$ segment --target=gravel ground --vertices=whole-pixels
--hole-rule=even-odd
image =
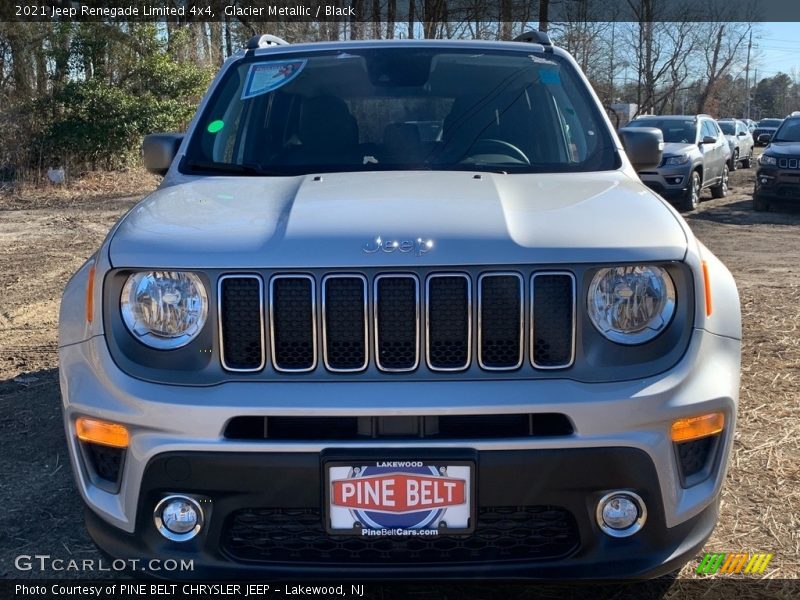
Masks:
[[[74,488],[63,435],[57,377],[56,328],[60,294],[68,278],[97,247],[112,224],[135,202],[135,198],[90,194],[53,202],[0,194],[0,477],[0,578],[38,577],[38,573],[17,571],[12,560],[19,554],[50,554],[64,559],[99,557],[83,526],[81,502]],[[755,214],[750,206],[754,168],[732,173],[732,192],[727,198],[711,200],[707,191],[700,209],[686,218],[699,237],[735,274],[741,295],[744,320],[743,377],[738,430],[718,527],[704,551],[769,552],[775,555],[764,577],[780,579],[800,577],[800,422],[797,417],[800,394],[800,211],[794,208]],[[666,595],[677,599],[706,593],[692,581],[697,561],[691,561]],[[739,598],[764,597],[765,589],[737,587],[729,592]],[[97,577],[98,573],[62,572],[57,577]],[[789,597],[777,581],[769,596]],[[464,597],[454,590],[438,597]]]

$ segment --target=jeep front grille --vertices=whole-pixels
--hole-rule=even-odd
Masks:
[[[478,336],[479,362],[481,367],[488,370],[512,370],[520,367],[523,360],[523,279],[518,273],[501,273],[497,274],[483,274],[479,279],[478,311],[479,315]]]
[[[368,341],[367,320],[368,316],[367,297],[367,282],[365,277],[360,275],[329,275],[323,279],[322,314],[322,321],[324,364],[328,370],[336,372],[356,372],[365,369],[368,363]]]
[[[562,271],[539,271],[527,276],[514,271],[488,271],[475,276],[467,273],[435,272],[420,276],[410,273],[381,273],[373,275],[350,273],[306,274],[228,274],[219,279],[218,300],[221,363],[224,369],[235,372],[261,371],[268,361],[277,372],[298,373],[314,371],[319,363],[329,372],[356,373],[375,369],[389,373],[413,372],[423,368],[438,372],[461,372],[477,368],[487,371],[515,371],[527,364],[538,370],[568,368],[575,362],[576,290],[574,274]]]
[[[375,278],[375,330],[376,364],[382,370],[390,372],[414,371],[419,363],[419,282],[415,275],[380,275]]]
[[[264,341],[264,292],[261,278],[255,275],[222,276],[219,281],[218,296],[220,314],[225,317],[219,322],[224,322],[225,326],[220,328],[220,341],[222,364],[227,370],[243,372],[258,371],[264,367],[265,360]]]
[[[275,275],[270,282],[270,335],[273,366],[276,370],[286,372],[304,372],[313,370],[316,365],[316,347],[315,298],[314,279],[307,275]]]
[[[426,355],[429,368],[436,371],[457,371],[465,369],[470,365],[471,356],[471,280],[464,274],[434,274],[428,277],[426,294],[427,302],[426,322],[428,325],[427,334]]]

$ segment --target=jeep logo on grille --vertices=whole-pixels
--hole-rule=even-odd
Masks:
[[[415,256],[421,256],[433,249],[434,243],[432,239],[424,240],[420,237],[415,240],[385,240],[379,235],[374,239],[364,244],[362,248],[365,253],[372,254],[381,251],[387,253],[397,252],[404,253],[409,253],[413,252]]]

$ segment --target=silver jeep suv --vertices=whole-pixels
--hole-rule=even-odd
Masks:
[[[290,45],[263,35],[225,63],[185,135],[157,134],[145,139],[145,164],[165,175],[161,186],[127,213],[65,288],[60,317],[60,373],[66,433],[78,489],[87,505],[87,528],[98,546],[116,558],[191,558],[196,568],[179,576],[484,578],[657,576],[680,567],[700,549],[714,528],[736,419],[741,333],[738,295],[731,274],[694,236],[679,214],[641,182],[635,172],[661,162],[662,134],[654,129],[628,130],[620,143],[592,89],[572,58],[538,33],[510,42],[408,40]]]
[[[667,199],[674,202],[681,210],[688,211],[696,209],[700,201],[701,190],[709,187],[714,198],[726,197],[728,190],[729,173],[732,153],[728,142],[718,124],[713,118],[707,115],[688,116],[682,115],[642,116],[628,124],[627,128],[654,127],[662,131],[665,143],[662,162],[654,169],[640,170],[639,175],[644,183]]]

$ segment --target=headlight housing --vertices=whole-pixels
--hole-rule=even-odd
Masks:
[[[161,271],[137,272],[130,276],[124,285],[121,296],[121,313],[126,326],[136,339],[148,346],[158,349],[170,350],[184,346],[193,340],[202,329],[206,321],[208,310],[208,299],[204,284],[196,274],[189,272]]]
[[[613,342],[629,345],[645,343],[657,337],[669,324],[675,312],[676,295],[674,283],[665,269],[656,266],[644,265],[620,266],[600,269],[593,278],[588,290],[588,311],[591,322],[602,335]]]
[[[760,157],[759,161],[761,165],[770,166],[777,166],[777,160],[775,157],[768,155],[764,154]]]
[[[669,156],[665,157],[664,162],[664,166],[679,165],[684,164],[688,162],[689,158],[688,154],[683,154],[681,155],[673,156]]]

